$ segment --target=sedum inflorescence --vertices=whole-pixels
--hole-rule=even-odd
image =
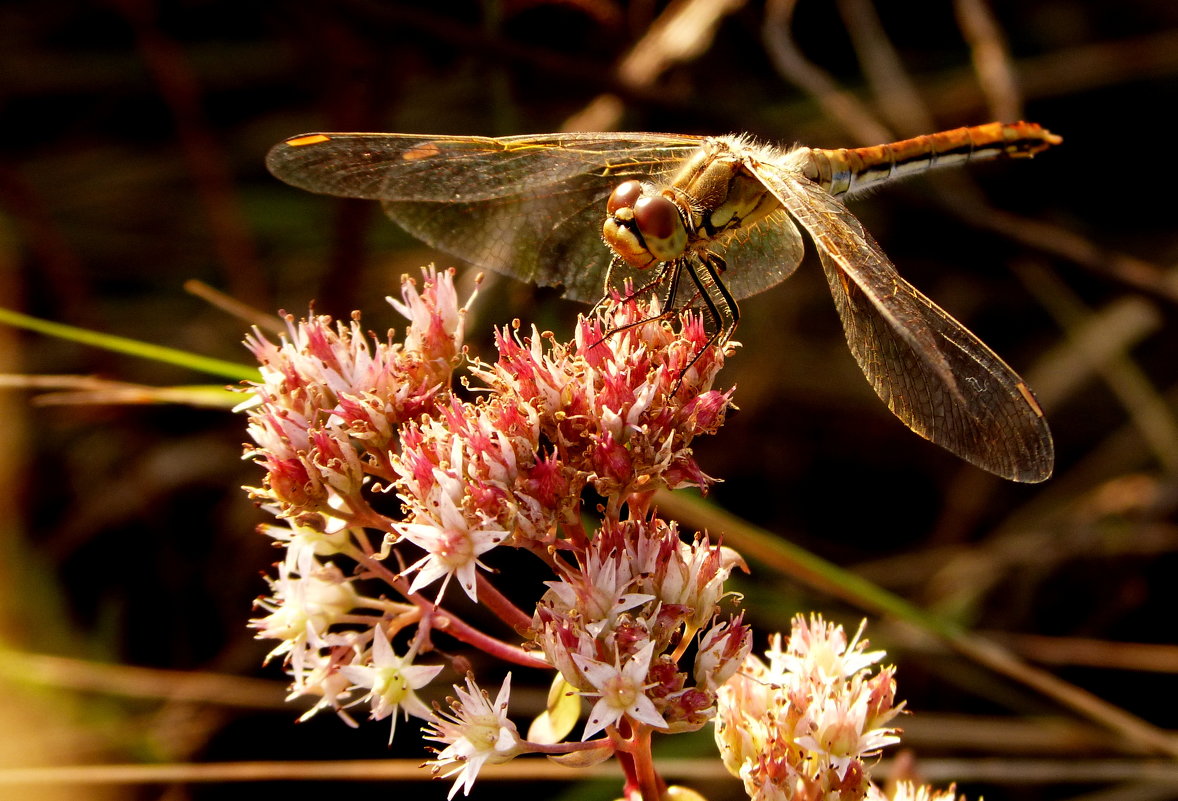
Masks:
[[[306,716],[330,709],[352,725],[355,708],[390,722],[390,739],[398,719],[423,719],[425,738],[437,744],[431,766],[468,794],[482,766],[533,752],[578,765],[616,756],[625,771],[627,799],[658,798],[668,793],[651,758],[651,734],[695,731],[714,720],[723,762],[755,799],[855,799],[887,797],[869,781],[865,761],[899,738],[889,724],[898,711],[891,668],[874,667],[882,655],[819,618],[797,617],[786,641],[775,635],[763,660],[750,655],[752,634],[724,580],[742,562],[736,553],[701,536],[684,540],[675,526],[652,514],[655,490],[710,486],[692,451],[693,438],[719,430],[732,394],[712,387],[726,355],[691,313],[670,321],[652,301],[614,297],[579,322],[573,342],[516,327],[496,331],[497,361],[464,363],[464,314],[450,272],[425,271],[421,285],[407,278],[393,306],[410,321],[402,340],[366,335],[357,316],[345,324],[320,315],[288,323],[277,344],[256,331],[246,341],[261,365],[262,380],[248,388],[249,455],[266,471],[261,486],[248,489],[277,520],[260,529],[285,550],[253,625],[291,677],[291,696],[315,700]],[[439,636],[508,664],[552,670],[554,681],[548,711],[522,736],[509,718],[510,673],[492,700],[460,657],[442,655]],[[551,578],[535,587],[527,610],[508,599],[527,593],[514,575],[492,571],[489,554],[503,548],[529,552]],[[419,695],[448,665],[464,675],[448,705],[428,705]],[[498,635],[468,621],[475,603],[503,621]],[[954,796],[900,784],[894,796],[946,801]],[[579,739],[569,739],[583,702],[589,707]],[[461,366],[467,393],[455,392],[454,374]]]

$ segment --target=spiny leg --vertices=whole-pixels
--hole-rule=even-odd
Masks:
[[[660,285],[666,283],[668,287],[661,304],[662,311],[657,315],[635,321],[624,325],[611,328],[604,332],[601,338],[589,347],[597,347],[611,335],[649,322],[669,319],[677,313],[678,309],[672,305],[680,285],[685,259],[676,259],[662,264],[655,278],[641,287],[620,298],[621,303],[627,302],[652,291]],[[607,276],[606,293],[594,306],[591,313],[595,313],[610,298],[608,281],[617,257],[611,260]]]
[[[690,272],[716,329],[708,343],[722,347],[730,337],[738,324],[740,317],[739,306],[720,276],[728,267],[721,256],[709,251],[701,251],[692,262]]]
[[[681,371],[671,391],[672,395],[677,391],[686,373],[710,347],[722,347],[727,342],[739,321],[739,306],[719,275],[726,270],[726,264],[720,256],[707,250],[691,256],[687,266],[707,313],[711,320],[714,331],[703,346],[693,356],[691,360]]]

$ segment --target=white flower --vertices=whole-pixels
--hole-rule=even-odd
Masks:
[[[630,657],[624,668],[616,664],[612,665],[577,654],[572,655],[574,662],[595,689],[584,694],[601,696],[591,709],[582,740],[586,740],[608,726],[617,724],[624,715],[636,721],[655,727],[665,728],[667,724],[645,692],[646,686],[645,682],[655,643],[651,642]]]
[[[824,622],[820,616],[813,615],[808,623],[803,615],[796,615],[792,622],[792,629],[785,652],[780,650],[780,639],[775,640],[772,649],[766,653],[774,670],[814,677],[824,684],[848,678],[876,663],[885,655],[883,651],[864,652],[866,641],[861,640],[866,621],[862,621],[854,637],[848,642],[842,625]]]
[[[267,660],[283,654],[296,673],[303,671],[308,651],[315,651],[321,646],[330,626],[357,606],[359,597],[351,581],[343,576],[341,571],[332,564],[320,565],[309,550],[302,550],[297,568],[285,562],[278,564],[278,578],[267,578],[273,597],[256,600],[256,605],[269,613],[263,617],[252,620],[250,626],[258,630],[257,639],[277,639],[282,641],[266,656]]]
[[[809,732],[795,738],[795,742],[803,748],[815,753],[825,755],[841,780],[845,777],[850,765],[857,760],[877,755],[881,748],[901,741],[893,728],[866,729],[869,695],[858,675],[856,676],[846,689],[813,703],[800,727]]]
[[[423,729],[428,739],[448,745],[431,761],[435,775],[448,767],[443,777],[458,776],[447,797],[452,799],[461,786],[467,796],[483,764],[499,764],[511,759],[523,751],[516,726],[506,717],[510,688],[510,674],[508,674],[493,704],[469,675],[466,680],[467,689],[454,685],[458,698],[451,700],[451,711],[441,711],[430,718],[428,726]]]
[[[472,525],[447,493],[440,493],[438,508],[441,523],[401,523],[396,526],[397,533],[427,551],[427,555],[409,567],[405,572],[417,571],[409,592],[417,592],[444,576],[445,580],[438,592],[439,601],[452,575],[456,577],[469,598],[477,602],[476,579],[476,567],[481,565],[477,557],[497,546],[509,535],[505,530],[487,525]]]
[[[412,651],[404,657],[396,655],[381,626],[376,626],[370,665],[344,665],[338,670],[357,687],[370,691],[355,703],[371,700],[371,716],[375,721],[391,716],[390,744],[394,735],[398,709],[407,718],[411,715],[425,719],[431,717],[431,711],[416,695],[414,690],[424,687],[443,669],[442,665],[432,666],[414,665]]]

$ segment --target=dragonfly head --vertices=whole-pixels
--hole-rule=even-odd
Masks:
[[[679,206],[652,186],[632,179],[618,185],[610,195],[607,205],[607,217],[603,227],[603,238],[620,258],[635,269],[647,269],[657,264],[683,256],[688,244],[688,233]]]

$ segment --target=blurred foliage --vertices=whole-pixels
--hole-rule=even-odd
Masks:
[[[1015,222],[1015,236],[999,233],[1003,219],[954,202],[953,185],[920,178],[851,204],[907,278],[969,326],[1040,390],[1057,440],[1057,478],[1039,487],[1002,484],[912,435],[876,400],[850,357],[816,261],[810,258],[789,282],[742,304],[741,350],[726,372],[741,411],[698,453],[720,505],[933,610],[995,636],[1068,679],[1162,727],[1175,727],[1172,651],[1143,651],[1135,662],[1118,643],[1175,643],[1175,382],[1178,376],[1172,184],[1164,111],[1178,94],[1178,5],[1165,0],[995,2],[992,9],[1025,104],[1024,116],[1064,136],[1065,143],[1031,162],[976,165],[965,179]],[[556,130],[605,91],[621,98],[619,128],[697,133],[750,132],[764,139],[829,147],[865,145],[775,67],[761,39],[767,10],[753,1],[724,19],[706,50],[641,86],[615,78],[614,67],[665,9],[664,2],[381,2],[377,0],[9,2],[0,7],[0,305],[50,319],[244,363],[243,324],[181,291],[186,279],[200,279],[263,311],[362,312],[375,331],[400,324],[382,298],[424,262],[453,263],[409,239],[368,203],[307,196],[268,177],[262,159],[272,143],[309,129],[501,134]],[[85,666],[46,675],[44,663],[6,658],[0,765],[420,757],[419,744],[406,735],[389,751],[383,724],[351,730],[329,717],[294,727],[299,710],[281,706],[281,677],[244,627],[273,553],[252,528],[262,519],[238,488],[259,478],[239,457],[241,419],[222,412],[172,407],[38,407],[12,391],[0,394],[0,631],[8,648],[111,663],[272,679],[253,704],[106,691],[79,681]],[[908,742],[920,756],[1038,756],[1068,762],[1135,751],[1023,688],[873,622],[874,642],[889,648],[914,717]],[[847,21],[864,22],[862,3],[800,0],[791,31],[803,54],[882,118],[898,137],[919,133],[870,83],[860,55],[889,40],[938,129],[989,121],[994,115],[951,3],[879,3],[881,31],[849,35]],[[3,329],[0,371],[91,374],[156,385],[202,381],[185,371]],[[474,352],[490,356],[489,330],[516,317],[567,334],[578,308],[543,290],[491,279],[468,327]],[[57,788],[61,798],[315,797],[332,785],[309,783]],[[765,626],[781,627],[796,609],[821,608],[853,625],[862,614],[796,581],[770,580],[759,570],[745,587]],[[973,799],[1062,798],[1082,791],[1067,783],[1036,784],[1011,767],[1009,776],[960,786]],[[0,798],[51,798],[49,789],[0,786]],[[444,785],[414,784],[414,796],[440,798]],[[565,791],[556,783],[526,786],[545,797]],[[737,797],[735,783],[719,783],[712,796]],[[482,782],[474,792],[487,798],[503,788]],[[545,678],[530,701],[541,709]],[[378,783],[348,789],[390,793]]]

